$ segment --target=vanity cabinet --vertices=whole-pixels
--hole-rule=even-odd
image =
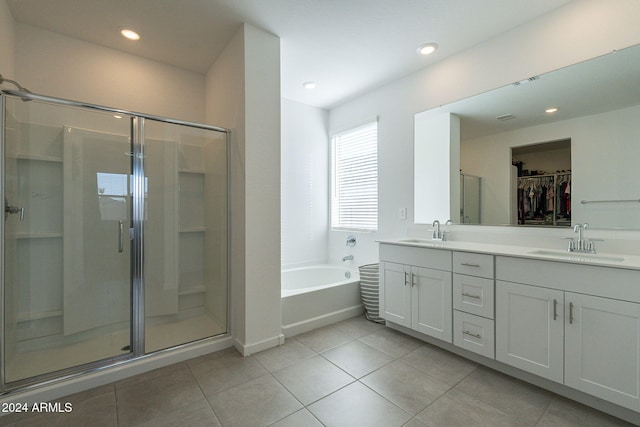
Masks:
[[[447,342],[452,343],[452,288],[451,251],[380,244],[381,269],[382,269],[380,288],[380,311],[386,320],[412,329]]]
[[[502,362],[559,383],[563,383],[563,359],[564,355],[563,330],[563,319],[564,293],[557,290],[507,282],[497,281],[496,286],[496,359]]]
[[[639,271],[516,258],[496,257],[496,281],[496,359],[502,362],[636,411],[640,410],[640,294],[637,289],[640,278]]]
[[[494,307],[494,259],[493,255],[462,252],[453,252],[453,259],[453,343],[457,346],[493,359],[495,355]]]
[[[566,292],[565,299],[569,312],[565,319],[565,384],[574,388],[637,411],[640,410],[640,304],[593,296]]]

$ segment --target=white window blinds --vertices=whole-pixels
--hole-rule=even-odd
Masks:
[[[377,231],[378,207],[378,169],[377,146],[377,121],[364,126],[349,130],[333,136],[332,141],[332,206],[331,225],[333,229],[368,231]]]

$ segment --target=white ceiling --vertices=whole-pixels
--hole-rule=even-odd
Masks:
[[[330,108],[364,92],[416,71],[455,53],[462,51],[564,5],[571,0],[254,0],[7,0],[9,7],[16,21],[127,52],[204,74],[242,23],[246,22],[277,35],[281,40],[282,97],[323,108]],[[441,48],[434,54],[426,58],[416,54],[417,46],[426,42],[437,42]],[[118,27],[130,26],[141,34],[142,40],[130,43],[118,34]],[[319,86],[312,92],[302,88],[302,82],[314,80]]]

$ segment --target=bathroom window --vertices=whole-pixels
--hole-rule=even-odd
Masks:
[[[365,231],[376,231],[378,219],[378,168],[377,145],[377,122],[373,122],[332,136],[332,179],[331,228],[338,230]]]

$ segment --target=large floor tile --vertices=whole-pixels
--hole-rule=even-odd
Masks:
[[[416,419],[422,422],[422,425],[433,427],[439,427],[443,426],[452,427],[466,427],[470,426],[479,427],[508,427],[513,426],[515,422],[513,418],[501,411],[491,406],[463,393],[456,390],[451,390],[433,403],[417,415]]]
[[[533,426],[540,418],[553,398],[552,394],[534,386],[489,369],[479,367],[456,386],[455,389],[498,409],[516,420],[513,425],[526,426]]]
[[[417,418],[415,417],[410,420],[410,421],[403,425],[403,427],[427,427],[427,425]]]
[[[590,427],[612,427],[633,426],[631,424],[575,402],[563,398],[558,396],[553,399],[540,421],[538,422],[537,427],[569,427],[573,426]]]
[[[253,357],[259,361],[261,365],[265,367],[268,371],[273,372],[289,365],[316,355],[316,353],[308,348],[295,338],[291,338],[286,340],[285,344],[274,348],[257,353]]]
[[[409,414],[374,392],[359,382],[355,382],[309,406],[308,409],[325,425],[330,427],[337,426],[354,427],[352,426],[385,427],[401,426],[412,418]]]
[[[224,390],[238,385],[264,375],[268,375],[268,371],[253,357],[243,357],[235,350],[226,350],[207,357],[195,359],[188,363],[190,369],[205,395],[209,396]]]
[[[323,427],[322,423],[321,423],[306,409],[302,409],[271,425],[271,427]]]
[[[370,334],[384,328],[384,325],[367,320],[364,316],[357,316],[359,317],[354,317],[335,324],[334,326],[338,329],[346,333],[354,338],[360,338]]]
[[[375,391],[413,416],[422,410],[429,404],[441,396],[449,390],[451,386],[436,379],[415,368],[408,365],[400,361],[396,361],[384,367],[361,379],[360,381]]]
[[[395,358],[400,357],[422,346],[422,342],[414,338],[396,331],[389,328],[383,328],[376,332],[360,338],[361,341]]]
[[[187,362],[181,362],[156,369],[121,380],[118,381],[113,384],[117,390],[126,387],[127,387],[148,381],[154,379],[162,377],[166,377],[176,371],[180,371],[184,370],[187,365]]]
[[[408,364],[450,385],[455,385],[475,369],[477,364],[447,351],[428,344],[426,344],[402,357],[402,360]]]
[[[303,344],[312,350],[319,353],[353,340],[353,337],[339,329],[331,325],[298,335],[294,338],[298,339]]]
[[[282,369],[273,373],[273,376],[289,390],[303,404],[307,405],[337,390],[354,381],[355,379],[319,355],[312,358],[307,359]]]
[[[389,363],[394,360],[392,357],[360,341],[355,340],[334,348],[323,353],[321,355],[354,377],[359,378]]]
[[[201,427],[220,427],[221,425],[207,401],[203,399],[192,404],[185,406],[174,411],[152,419],[137,425],[139,427],[173,427],[178,426]]]
[[[116,396],[119,422],[123,425],[134,425],[167,415],[188,405],[204,400],[204,396],[195,379],[186,365],[182,365],[180,369],[173,370],[166,375],[156,377],[124,387],[117,387]]]
[[[239,426],[246,427],[267,425],[284,418],[302,408],[301,404],[279,383],[270,375],[266,375],[242,384],[209,397],[209,401],[216,415],[223,426]]]

